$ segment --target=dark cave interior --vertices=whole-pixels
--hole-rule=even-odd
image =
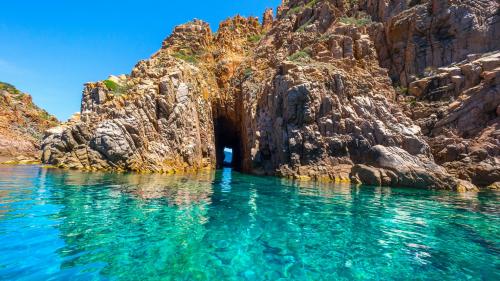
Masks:
[[[216,157],[216,161],[217,169],[220,169],[224,167],[230,167],[236,170],[241,170],[241,143],[240,134],[238,128],[235,123],[228,119],[223,117],[219,117],[214,121],[215,131]],[[225,161],[225,151],[232,151],[232,161]]]

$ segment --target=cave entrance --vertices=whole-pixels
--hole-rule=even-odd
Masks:
[[[228,119],[223,117],[215,119],[215,133],[216,155],[216,161],[217,169],[220,169],[224,167],[229,167],[237,170],[241,170],[241,143],[240,136],[238,128],[235,123]]]
[[[232,148],[230,148],[224,147],[224,153],[223,166],[226,167],[231,167],[233,163],[232,162],[233,156],[232,158],[233,152]]]

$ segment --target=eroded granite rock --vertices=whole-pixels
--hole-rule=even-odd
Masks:
[[[425,73],[435,68],[449,65],[466,59],[469,54],[486,52],[498,50],[500,45],[500,3],[495,0],[399,0],[392,1],[381,0],[360,0],[357,8],[369,14],[377,23],[371,26],[371,32],[379,57],[381,65],[389,70],[390,77],[402,86],[406,87]]]
[[[212,34],[207,23],[197,20],[177,27],[158,52],[149,59],[138,63],[129,76],[114,77],[102,82],[87,84],[83,93],[81,116],[48,133],[43,144],[43,158],[45,162],[72,168],[172,172],[213,168],[220,164],[223,148],[232,146],[237,168],[245,172],[305,179],[346,182],[352,179],[369,184],[405,185],[410,187],[473,190],[474,186],[452,176],[434,161],[432,150],[418,126],[401,109],[387,71],[379,66],[378,56],[372,36],[373,28],[350,23],[344,19],[354,9],[341,0],[333,1],[286,1],[278,10],[278,17],[274,21],[266,11],[263,26],[254,18],[236,17],[222,22],[216,35]]]
[[[415,97],[410,103],[406,102],[402,103],[408,114],[422,129],[432,149],[437,162],[447,168],[449,172],[462,179],[469,180],[478,185],[486,186],[500,180],[500,119],[499,115],[500,99],[500,51],[480,55],[471,55],[467,60],[442,68],[438,68],[434,74],[411,83],[409,90],[410,97]]]
[[[447,174],[445,169],[427,158],[423,157],[415,157],[398,147],[386,147],[378,145],[371,148],[367,156],[369,166],[361,164],[354,167],[351,176],[361,182],[374,185],[397,186],[405,186],[419,188],[444,188],[452,190],[465,191],[476,191],[477,187],[469,182],[464,180],[458,181],[452,176]]]

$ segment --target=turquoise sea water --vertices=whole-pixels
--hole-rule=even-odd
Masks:
[[[151,175],[125,175],[54,170],[31,166],[0,166],[0,280],[500,280],[500,193],[486,192],[465,194],[397,188],[297,185],[281,179],[256,177],[235,173],[228,169],[209,175],[190,177]]]

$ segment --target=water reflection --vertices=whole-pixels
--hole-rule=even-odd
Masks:
[[[50,172],[53,185],[64,186],[66,188],[54,190],[50,200],[52,204],[62,205],[62,209],[52,218],[63,222],[57,227],[66,243],[58,252],[64,260],[61,266],[63,271],[84,267],[91,271],[96,271],[105,276],[125,278],[124,268],[142,276],[166,276],[192,264],[187,259],[195,253],[205,232],[204,226],[208,221],[207,212],[212,192],[211,183],[213,175],[205,174],[198,177],[131,174],[83,173],[54,170]],[[145,263],[137,263],[139,259]]]
[[[4,215],[10,211],[12,206],[23,200],[35,200],[37,190],[33,189],[33,185],[37,185],[38,178],[42,179],[46,177],[46,170],[43,170],[36,166],[27,166],[21,169],[17,166],[5,165],[0,165],[0,221]],[[37,192],[44,192],[43,189]]]
[[[94,173],[15,167],[0,171],[0,279],[63,280],[253,280],[372,280],[381,279],[462,280],[469,279],[498,280],[500,223],[498,193],[478,193],[465,196],[454,193],[422,190],[307,183],[244,175],[227,169],[208,174],[182,176]]]
[[[232,171],[232,169],[228,168],[224,168],[222,171],[221,188],[222,192],[230,192],[231,190]]]
[[[114,191],[123,193],[130,194],[140,199],[166,199],[169,204],[176,205],[189,205],[203,202],[210,203],[210,196],[212,192],[212,183],[215,177],[214,172],[208,172],[190,175],[173,175],[151,174],[138,174],[130,173],[124,174],[94,172],[89,173],[75,171],[50,170],[57,180],[56,184],[73,187],[80,189],[86,186],[93,187],[100,186],[104,188],[109,188]]]

